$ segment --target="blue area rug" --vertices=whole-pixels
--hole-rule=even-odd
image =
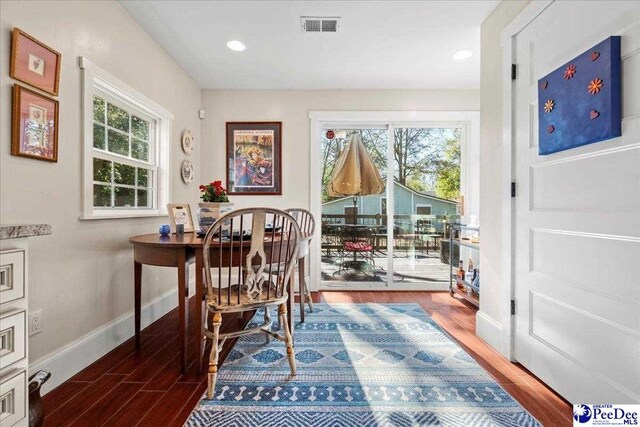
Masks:
[[[295,342],[298,376],[291,378],[284,343],[274,339],[266,346],[265,334],[254,334],[240,339],[220,368],[214,400],[202,399],[187,421],[186,426],[326,426],[345,427],[442,425],[447,426],[534,426],[541,425],[503,389],[416,304],[316,304],[312,314],[307,314],[305,323],[296,325]]]

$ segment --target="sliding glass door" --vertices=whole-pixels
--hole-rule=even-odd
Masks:
[[[341,156],[353,138],[359,139],[385,184],[387,180],[388,140],[388,129],[384,127],[361,128],[342,127],[324,130],[321,136],[322,146],[322,207],[321,254],[322,260],[321,275],[322,281],[334,284],[365,283],[383,285],[387,284],[387,274],[389,270],[386,242],[386,217],[381,214],[382,205],[387,198],[386,190],[381,194],[330,195],[330,189]],[[348,175],[352,180],[358,177]]]
[[[446,223],[455,219],[458,212],[458,205],[460,186],[460,145],[461,133],[459,128],[413,127],[395,127],[393,133],[394,170],[393,245],[392,270],[394,274],[394,281],[402,283],[448,283],[450,271],[448,264],[448,245],[443,243],[446,230]]]
[[[320,138],[322,146],[321,272],[322,288],[361,289],[415,287],[426,284],[448,284],[448,245],[444,243],[447,223],[457,219],[459,206],[462,128],[455,126],[403,126],[390,123],[385,125],[363,124],[358,126],[333,124],[322,127]],[[359,138],[385,183],[385,191],[381,194],[331,195],[330,189],[342,156],[353,137]]]

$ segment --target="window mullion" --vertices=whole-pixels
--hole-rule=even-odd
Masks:
[[[110,184],[111,190],[111,208],[115,207],[115,187],[114,183],[115,181],[114,176],[114,172],[115,166],[113,162],[111,162],[111,180]]]
[[[113,153],[98,149],[93,148],[93,157],[100,158],[106,160],[124,164],[131,166],[155,171],[158,167],[156,165],[150,164],[140,160],[132,159]]]
[[[105,131],[105,151],[109,151],[109,127],[107,122],[106,121],[106,117],[105,117],[105,121],[104,125]],[[107,105],[106,100],[105,103],[105,116],[106,116]]]
[[[138,168],[135,169],[134,180],[134,207],[137,208],[138,208]]]
[[[133,185],[126,184],[114,183],[115,186],[125,188],[135,189],[136,187]],[[107,185],[110,183],[107,183],[99,181],[93,181],[93,184],[102,185]]]

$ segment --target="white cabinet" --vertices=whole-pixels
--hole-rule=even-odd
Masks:
[[[28,426],[28,418],[27,373],[25,369],[18,371],[13,371],[5,376],[0,377],[0,423],[3,427],[20,426]]]
[[[17,240],[9,244],[3,244],[0,250],[0,423],[1,427],[28,426],[28,345],[27,322],[27,256],[26,243]]]

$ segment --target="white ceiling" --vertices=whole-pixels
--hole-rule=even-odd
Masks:
[[[480,67],[480,24],[500,1],[212,1],[121,1],[121,6],[204,88],[267,89],[474,89],[479,87]],[[300,16],[341,16],[340,27],[338,34],[305,34],[301,32]],[[460,62],[452,59],[452,53],[465,48],[474,50],[472,58]],[[233,39],[241,40],[248,46],[244,52],[233,52],[226,47],[226,42]]]

